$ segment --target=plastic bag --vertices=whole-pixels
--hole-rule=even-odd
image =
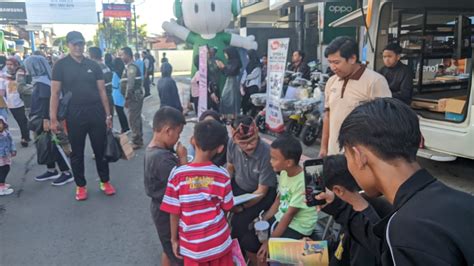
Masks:
[[[122,149],[120,144],[120,140],[115,136],[111,130],[107,131],[106,139],[104,155],[105,160],[109,162],[115,162],[122,158]]]
[[[44,132],[38,136],[35,142],[35,144],[37,151],[37,160],[38,164],[43,165],[54,163],[55,163],[57,159],[56,155],[57,155],[55,148],[56,150],[56,148],[52,140],[52,137],[50,133],[46,132]]]

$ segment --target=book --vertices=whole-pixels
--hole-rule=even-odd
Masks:
[[[292,265],[298,265],[325,266],[329,265],[328,245],[326,241],[315,241],[299,240],[284,238],[269,238],[269,254],[270,258],[268,261],[271,266]]]
[[[240,205],[256,198],[260,196],[260,194],[256,194],[246,193],[248,194],[243,194],[239,196],[235,196],[234,199],[234,206]]]

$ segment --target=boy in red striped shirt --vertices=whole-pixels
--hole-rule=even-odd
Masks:
[[[225,215],[233,206],[233,197],[229,175],[227,171],[214,165],[210,160],[216,155],[223,151],[227,133],[226,128],[215,120],[209,120],[198,123],[195,127],[194,135],[191,141],[195,147],[196,153],[193,163],[176,168],[171,172],[163,201],[160,210],[170,213],[171,235],[171,240],[176,257],[184,257],[184,265],[233,266],[231,251],[231,243],[230,230]]]

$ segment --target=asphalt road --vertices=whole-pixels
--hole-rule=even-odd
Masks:
[[[7,180],[16,191],[13,195],[0,197],[0,265],[39,265],[160,265],[161,246],[149,213],[149,198],[145,195],[143,185],[143,163],[144,149],[139,150],[131,161],[121,161],[111,164],[111,180],[117,190],[117,195],[110,197],[105,196],[98,188],[98,180],[90,146],[86,151],[86,174],[88,182],[89,200],[77,203],[74,198],[74,184],[70,183],[62,187],[52,187],[49,182],[40,183],[33,180],[34,176],[45,172],[45,167],[37,165],[35,149],[32,145],[28,148],[19,147],[18,155],[14,160],[11,172]],[[421,164],[442,181],[452,186],[474,194],[474,161],[461,159],[450,163],[438,163],[420,159]],[[150,122],[159,105],[159,101],[156,95],[156,89],[152,89],[153,97],[145,101],[143,113],[145,119],[144,130],[146,144],[151,138]],[[181,140],[187,145],[194,125],[190,122],[184,130]],[[10,118],[11,130],[17,143],[19,142],[19,130],[14,120]],[[318,146],[304,148],[305,157],[314,157],[318,152]],[[188,86],[183,78],[180,87]],[[273,136],[263,135],[269,142]],[[115,121],[116,129],[120,125]]]

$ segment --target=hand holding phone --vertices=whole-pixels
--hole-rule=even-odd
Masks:
[[[305,193],[306,203],[308,207],[310,207],[327,204],[325,200],[317,200],[315,197],[319,194],[325,191],[325,187],[322,175],[323,175],[323,159],[312,159],[304,162],[305,187]]]

